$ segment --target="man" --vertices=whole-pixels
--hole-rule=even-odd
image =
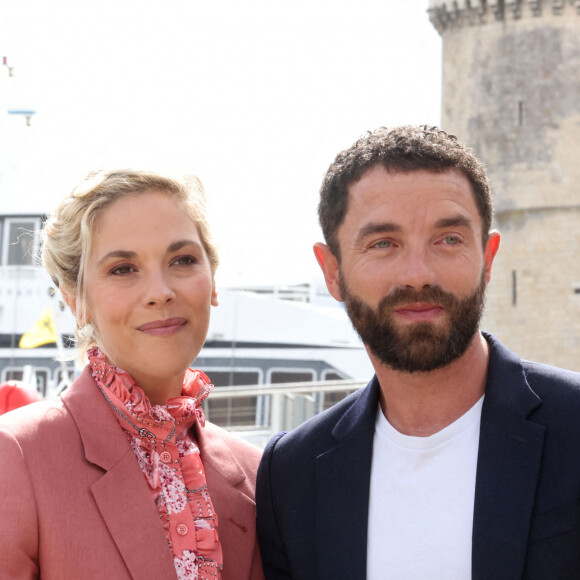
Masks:
[[[521,360],[495,339],[479,330],[485,292],[501,237],[491,228],[492,210],[490,187],[482,164],[457,139],[434,127],[403,127],[371,133],[337,156],[323,182],[318,213],[327,245],[318,243],[314,250],[331,295],[344,302],[353,326],[361,336],[376,373],[367,387],[289,433],[276,435],[266,448],[258,476],[258,529],[267,580],[290,578],[297,580],[330,579],[531,579],[580,578],[580,374]]]

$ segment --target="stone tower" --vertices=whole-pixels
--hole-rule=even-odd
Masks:
[[[496,226],[503,235],[487,295],[487,312],[482,324],[522,357],[580,371],[580,0],[430,0],[429,18],[443,39],[442,127],[466,142],[487,165],[495,196]]]

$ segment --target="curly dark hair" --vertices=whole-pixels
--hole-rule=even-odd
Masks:
[[[477,159],[473,152],[452,135],[435,126],[411,126],[407,125],[390,129],[382,127],[373,132],[368,132],[350,147],[338,154],[326,173],[320,191],[320,200],[318,208],[319,220],[326,242],[334,255],[340,260],[340,251],[337,234],[348,209],[348,188],[374,166],[383,166],[387,171],[409,172],[417,170],[425,170],[438,173],[455,168],[469,180],[478,210],[483,222],[483,245],[485,246],[493,217],[492,195],[490,185],[483,163]]]

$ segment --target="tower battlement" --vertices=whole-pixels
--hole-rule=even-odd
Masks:
[[[459,27],[479,25],[497,21],[514,20],[530,17],[540,17],[546,14],[561,15],[574,13],[580,16],[580,0],[439,0],[430,0],[428,11],[430,20],[433,25],[441,35],[445,30]]]

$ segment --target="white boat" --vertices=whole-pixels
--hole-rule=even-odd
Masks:
[[[371,376],[372,372],[364,347],[352,329],[343,308],[333,300],[321,281],[285,286],[264,285],[239,288],[225,288],[219,292],[219,307],[213,308],[207,341],[199,356],[191,364],[207,373],[216,387],[232,385],[258,385],[362,378]],[[22,379],[31,366],[36,377],[37,387],[44,397],[56,393],[63,380],[63,365],[56,360],[59,353],[55,344],[34,348],[19,348],[20,337],[32,326],[47,306],[51,306],[68,358],[74,359],[74,351],[70,347],[75,321],[52,287],[49,277],[38,264],[39,246],[38,234],[43,215],[30,213],[0,214],[0,381]],[[73,364],[69,361],[67,373],[74,374]]]

